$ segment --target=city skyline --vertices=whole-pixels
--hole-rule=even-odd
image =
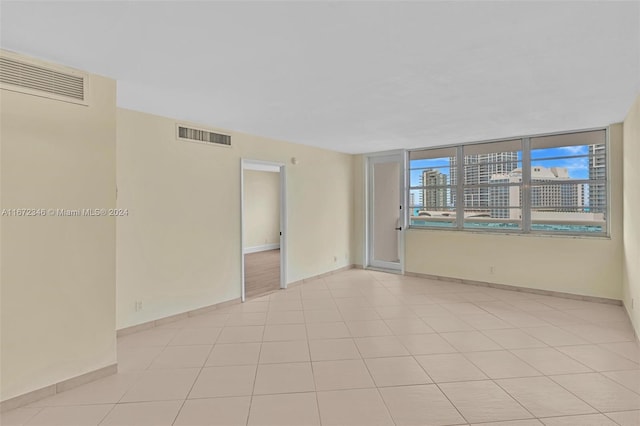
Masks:
[[[606,193],[603,184],[571,183],[569,181],[592,180],[606,180],[606,150],[604,144],[571,146],[535,149],[535,143],[531,152],[531,167],[532,181],[537,183],[531,190],[532,204],[558,213],[575,212],[604,214],[606,207]],[[485,154],[465,155],[465,185],[496,184],[485,187],[468,187],[464,189],[464,211],[469,212],[485,212],[491,218],[514,218],[519,215],[522,201],[519,186],[509,186],[522,181],[522,151],[504,151]],[[411,185],[414,189],[410,193],[410,201],[416,215],[421,211],[449,211],[457,206],[455,186],[457,170],[455,157],[450,156],[437,158],[413,160],[410,165]],[[541,185],[546,181],[568,181],[567,184],[557,184]]]
[[[532,166],[540,166],[549,168],[554,167],[562,167],[568,169],[572,179],[598,179],[601,177],[591,177],[589,171],[592,166],[589,155],[591,150],[595,152],[597,160],[595,165],[602,166],[600,170],[604,170],[604,164],[606,161],[604,154],[604,144],[597,145],[581,145],[551,148],[535,149],[531,150]],[[419,180],[424,169],[435,169],[448,176],[450,175],[450,157],[439,157],[441,158],[412,160],[410,167],[410,182],[411,186],[420,186]],[[522,161],[522,151],[513,151],[517,153],[518,163]],[[571,158],[563,158],[552,160],[545,159],[557,157],[573,157]]]

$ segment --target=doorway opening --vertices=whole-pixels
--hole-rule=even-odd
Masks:
[[[241,251],[242,265],[241,279],[242,283],[241,296],[243,302],[247,299],[258,297],[286,287],[286,180],[284,164],[245,159],[241,160]]]

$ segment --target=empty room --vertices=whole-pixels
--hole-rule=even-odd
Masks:
[[[640,103],[640,1],[437,1],[233,1],[29,2],[0,0],[0,425],[5,426],[267,426],[480,425],[509,426],[640,426]]]

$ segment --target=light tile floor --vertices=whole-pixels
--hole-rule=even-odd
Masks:
[[[1,425],[123,425],[127,426],[198,425],[501,425],[505,426],[564,425],[640,425],[640,350],[622,307],[360,270],[349,270],[250,301],[120,338],[118,344],[119,373],[1,415]]]

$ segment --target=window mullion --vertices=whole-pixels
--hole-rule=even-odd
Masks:
[[[522,199],[521,203],[522,213],[522,232],[527,233],[531,232],[531,162],[530,139],[527,137],[522,140],[523,147],[522,148],[522,185],[521,189],[522,193]]]
[[[463,146],[458,146],[456,150],[456,173],[457,177],[456,182],[456,227],[458,230],[462,230],[464,225],[464,192],[465,168],[463,150]]]

